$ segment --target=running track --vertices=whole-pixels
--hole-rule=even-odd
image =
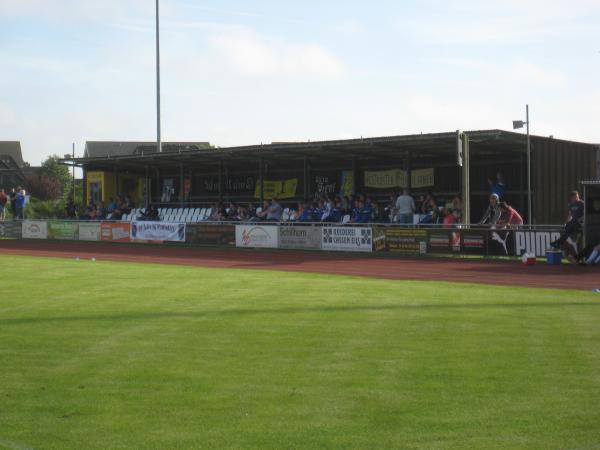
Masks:
[[[209,267],[236,268],[351,275],[402,280],[435,280],[529,287],[535,287],[589,290],[600,287],[600,270],[596,267],[583,267],[571,265],[551,266],[539,262],[536,266],[524,266],[518,262],[465,259],[423,258],[399,258],[316,252],[233,249],[194,248],[145,245],[125,245],[101,243],[0,240],[0,255],[14,255],[71,258],[94,258],[101,260],[170,264]]]

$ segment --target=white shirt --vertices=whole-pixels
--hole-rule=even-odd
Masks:
[[[396,207],[399,211],[398,210],[399,214],[412,214],[415,210],[415,204],[413,198],[409,195],[400,195],[396,201]]]

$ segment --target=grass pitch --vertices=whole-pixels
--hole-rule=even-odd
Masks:
[[[17,257],[0,257],[0,447],[18,449],[171,448],[299,448],[412,448],[485,449],[600,448],[600,295],[592,293],[423,282],[401,282],[348,277]]]

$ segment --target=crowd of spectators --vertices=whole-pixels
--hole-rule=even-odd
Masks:
[[[82,213],[78,216],[76,207],[72,200],[68,201],[65,207],[65,216],[70,219],[89,220],[121,220],[124,215],[130,213],[134,206],[129,197],[122,197],[118,196],[115,198],[110,198],[107,206],[103,201],[96,202],[90,198],[89,202],[83,209]]]
[[[25,219],[25,212],[27,204],[27,195],[25,190],[20,186],[16,188],[12,188],[7,194],[4,189],[0,189],[0,221],[5,221],[7,211],[10,211],[16,219]]]

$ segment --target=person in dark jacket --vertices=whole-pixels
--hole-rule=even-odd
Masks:
[[[584,203],[581,199],[578,191],[573,191],[569,194],[568,217],[566,225],[565,223],[564,231],[560,238],[550,244],[554,249],[560,249],[565,242],[571,237],[575,237],[582,229],[582,224],[584,217]]]
[[[484,225],[495,226],[499,218],[500,218],[501,210],[499,206],[499,196],[494,193],[489,196],[489,205],[478,225]]]

